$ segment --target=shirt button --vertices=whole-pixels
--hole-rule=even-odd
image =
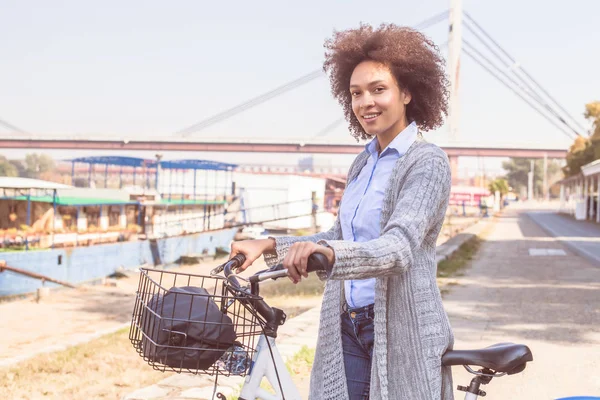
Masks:
[[[353,320],[356,316],[356,312],[351,312],[350,315],[350,316]]]

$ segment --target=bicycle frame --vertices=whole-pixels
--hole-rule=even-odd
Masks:
[[[478,395],[471,393],[466,393],[464,400],[476,400],[480,397]]]
[[[277,348],[275,339],[261,335],[252,362],[250,372],[246,377],[238,400],[254,400],[258,399],[267,400],[282,400],[283,398],[281,391],[282,388],[287,400],[301,400],[301,396],[286,367]],[[266,378],[275,391],[275,395],[260,387],[263,378]],[[479,400],[479,395],[467,392],[463,400]],[[270,344],[271,350],[269,352],[269,346],[266,341]],[[277,372],[279,375],[279,381],[277,378]],[[281,382],[281,389],[278,383]]]
[[[250,372],[246,377],[238,400],[254,400],[258,398],[265,400],[279,400],[283,399],[282,388],[287,400],[301,400],[301,397],[286,367],[276,346],[275,339],[261,334],[250,368]],[[267,379],[277,394],[274,395],[260,387],[263,376]]]

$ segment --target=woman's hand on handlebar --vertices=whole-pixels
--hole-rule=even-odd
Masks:
[[[307,264],[309,256],[314,253],[320,253],[326,256],[329,264],[331,266],[334,262],[335,255],[332,249],[312,242],[295,242],[290,248],[283,262],[283,266],[287,269],[289,278],[295,283],[300,282],[302,276],[304,277],[308,277]]]
[[[247,240],[235,242],[232,243],[231,248],[230,259],[238,254],[242,254],[245,256],[246,260],[243,265],[238,268],[236,272],[241,272],[248,268],[253,262],[261,256],[264,252],[273,251],[275,246],[275,240],[271,238],[266,239],[252,240]]]

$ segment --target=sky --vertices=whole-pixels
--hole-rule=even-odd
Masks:
[[[227,2],[133,0],[129,1],[56,1],[0,0],[0,99],[0,118],[38,136],[49,135],[113,136],[135,138],[164,137],[322,67],[324,40],[335,31],[355,27],[362,22],[377,25],[384,22],[412,26],[450,7],[450,0],[391,1],[305,0],[301,2],[232,0]],[[598,49],[600,0],[574,0],[568,3],[544,0],[509,0],[497,1],[463,0],[463,8],[584,127],[590,126],[583,118],[584,104],[600,99],[600,53]],[[461,58],[460,142],[488,146],[507,144],[567,148],[572,141],[463,54]],[[327,80],[323,77],[196,134],[189,138],[269,138],[273,139],[310,138],[342,116],[341,109],[331,96]],[[294,161],[297,155],[242,155],[202,153],[199,157],[224,161],[282,163]],[[444,21],[423,31],[440,46],[447,41],[448,23]],[[425,133],[426,139],[439,144],[449,143],[447,128]],[[350,137],[344,124],[325,137],[330,141],[348,142]],[[482,50],[486,49],[464,28],[463,37]],[[330,158],[337,165],[349,163],[348,155]],[[189,154],[168,153],[165,158],[194,157]],[[0,151],[3,155],[16,157],[24,151]],[[67,152],[52,152],[58,158],[71,156]],[[10,131],[0,128],[0,135],[11,135]],[[140,157],[154,154],[134,153]]]

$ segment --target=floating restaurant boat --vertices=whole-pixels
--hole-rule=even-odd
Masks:
[[[0,177],[0,258],[9,266],[71,284],[93,281],[107,276],[119,269],[133,269],[141,265],[165,265],[174,263],[183,256],[191,254],[214,255],[218,248],[228,248],[238,230],[227,218],[227,208],[237,201],[231,172],[236,165],[204,160],[157,161],[130,157],[86,157],[71,160],[71,181],[81,187],[25,178]],[[43,285],[55,285],[5,270],[0,275],[0,296],[33,292]],[[82,177],[82,164],[87,166],[86,177]]]

